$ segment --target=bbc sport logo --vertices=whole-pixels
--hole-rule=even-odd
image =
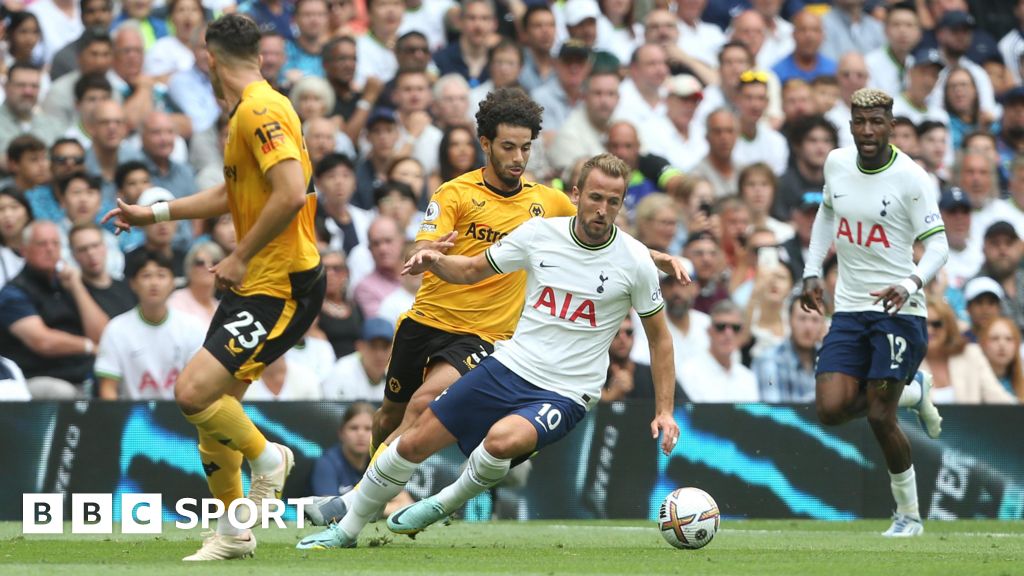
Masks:
[[[211,520],[227,519],[234,527],[245,530],[255,526],[258,516],[261,528],[268,529],[272,525],[285,529],[284,515],[288,504],[296,507],[296,528],[304,528],[304,506],[310,503],[309,499],[290,498],[286,501],[278,499],[263,499],[259,511],[253,501],[246,498],[236,499],[226,509],[220,500],[212,498],[184,498],[175,502],[174,511],[186,520],[174,521],[175,529],[188,530],[201,526],[204,530],[209,528]],[[71,534],[113,534],[113,495],[109,493],[71,493]],[[64,534],[65,493],[24,493],[23,498],[23,523],[22,530],[24,534]],[[122,493],[121,498],[121,534],[161,534],[163,529],[163,499],[161,494],[143,493]]]

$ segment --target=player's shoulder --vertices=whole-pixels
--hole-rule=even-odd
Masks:
[[[271,120],[282,121],[290,121],[295,113],[290,101],[285,96],[268,86],[257,86],[247,92],[245,96],[239,103],[235,111],[235,115],[240,121],[260,123]]]
[[[435,195],[441,194],[446,197],[460,197],[480,191],[485,186],[481,169],[472,171],[467,172],[447,181],[443,182],[435,191]]]
[[[829,153],[826,159],[825,167],[833,169],[839,168],[843,169],[856,167],[857,155],[857,150],[855,146],[848,146],[834,149]]]
[[[638,263],[653,262],[650,257],[650,251],[648,247],[631,235],[618,227],[616,234],[615,244],[620,247],[619,249],[629,255],[631,261]]]

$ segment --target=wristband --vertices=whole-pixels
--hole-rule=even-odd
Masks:
[[[153,213],[155,222],[157,223],[169,221],[170,219],[169,203],[165,201],[161,201],[150,206]]]
[[[95,346],[90,338],[85,338],[84,355],[92,355],[95,350]]]
[[[372,104],[368,101],[364,99],[359,99],[355,105],[357,109],[366,111],[370,111],[372,108]]]
[[[908,277],[901,281],[899,285],[903,287],[908,291],[908,295],[912,295],[916,293],[919,289],[918,284],[913,279]]]

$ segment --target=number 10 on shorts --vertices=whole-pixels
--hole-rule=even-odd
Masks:
[[[551,403],[544,403],[534,419],[546,432],[550,432],[558,427],[562,420],[562,413],[556,408],[552,408]]]

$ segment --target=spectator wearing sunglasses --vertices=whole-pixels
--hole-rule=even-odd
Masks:
[[[711,310],[711,322],[708,332],[710,344],[707,351],[699,352],[682,364],[683,370],[678,375],[683,391],[692,402],[703,403],[759,402],[760,397],[757,380],[753,372],[736,360],[735,352],[740,348],[743,329],[743,315],[739,307],[729,300],[721,300]]]
[[[40,147],[41,143],[31,135],[24,135],[15,139],[9,149],[9,167],[14,173],[14,186],[20,190],[24,190],[24,194],[32,208],[33,215],[39,219],[62,222],[66,216],[55,191],[49,184],[35,184],[47,176],[54,184],[72,173],[83,169],[85,153],[81,145],[72,139],[59,139],[50,149],[49,175],[45,171],[45,147]],[[19,188],[28,184],[33,186],[27,189]]]
[[[789,157],[789,147],[785,137],[771,126],[765,115],[769,105],[768,73],[757,70],[747,70],[741,74],[737,97],[739,136],[732,153],[733,163],[740,168],[759,162],[764,162],[771,167],[776,176],[781,176],[787,169]]]
[[[212,241],[195,243],[184,258],[185,272],[188,282],[186,286],[175,291],[170,296],[167,303],[170,308],[196,317],[202,324],[204,329],[209,326],[219,302],[216,296],[215,277],[209,270],[223,259],[225,255],[219,245]]]

